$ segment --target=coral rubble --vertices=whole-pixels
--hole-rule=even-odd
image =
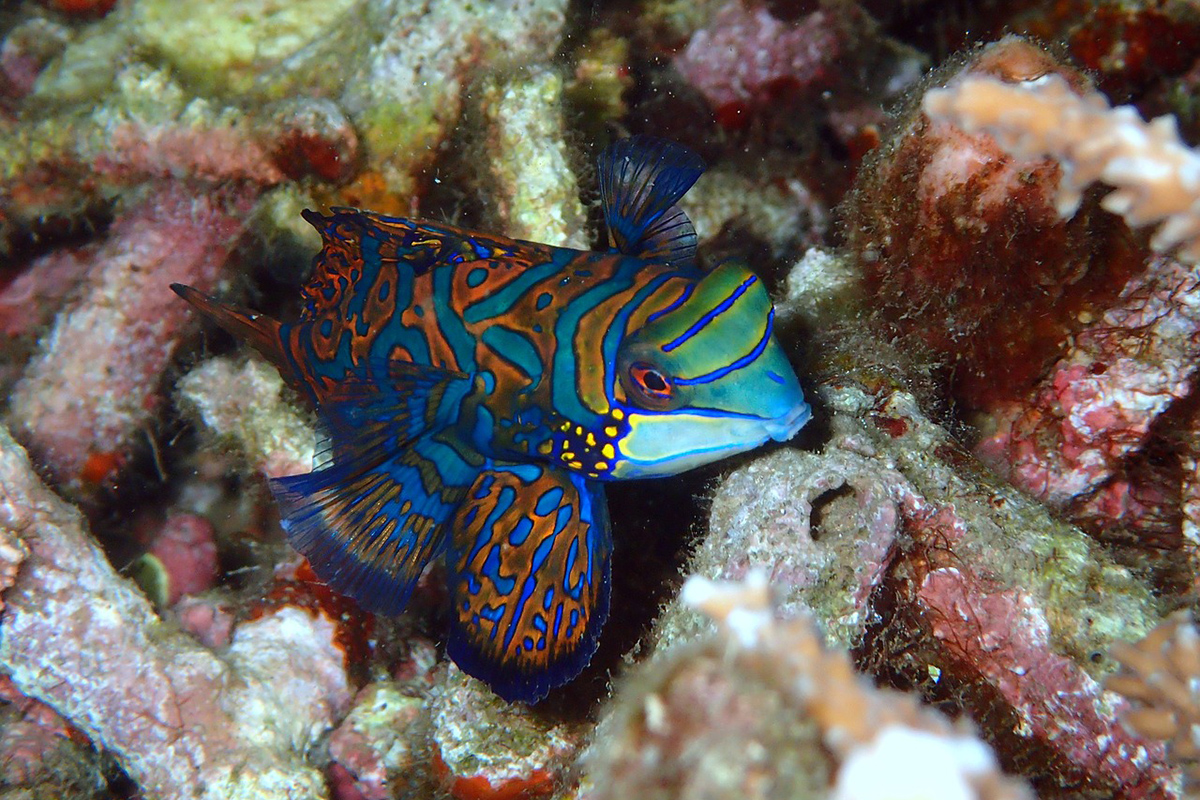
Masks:
[[[303,754],[348,706],[351,697],[342,653],[335,643],[335,622],[288,606],[238,627],[223,657],[164,625],[134,584],[118,575],[89,536],[80,514],[52,493],[35,474],[24,451],[4,432],[0,432],[0,522],[6,558],[26,551],[12,586],[6,591],[0,664],[23,693],[55,708],[97,744],[112,752],[131,777],[153,796],[216,798],[321,796],[323,780],[317,769],[304,763]]]
[[[0,797],[191,798],[761,798],[988,800],[1091,797],[1175,800],[1200,787],[1197,629],[1188,616],[1200,595],[1200,158],[1200,12],[1186,0],[1118,0],[1002,3],[719,0],[428,2],[421,0],[213,0],[189,16],[165,0],[29,0],[0,11],[0,385],[6,389],[0,440]],[[710,167],[681,203],[695,225],[702,267],[731,256],[748,261],[777,295],[775,331],[798,362],[817,415],[800,440],[656,490],[613,485],[614,557],[638,565],[614,585],[611,621],[590,670],[539,705],[506,704],[441,656],[444,575],[422,575],[403,618],[376,618],[322,584],[286,543],[263,479],[311,470],[323,432],[273,368],[197,322],[166,286],[180,281],[290,319],[317,238],[299,211],[347,204],[584,249],[599,244],[590,160],[613,134],[677,137],[701,153]],[[676,509],[667,498],[706,495],[709,504]],[[980,31],[992,38],[950,55]]]
[[[161,292],[160,280],[181,280],[213,288],[221,278],[227,257],[256,193],[235,184],[221,191],[203,191],[180,184],[156,185],[113,224],[104,243],[89,254],[91,276],[77,304],[61,312],[12,394],[9,410],[10,423],[57,480],[70,483],[93,476],[105,481],[126,456],[133,440],[154,415],[162,376],[189,321],[189,315]],[[111,461],[113,470],[88,470],[100,458]]]
[[[720,623],[719,634],[666,649],[638,669],[619,690],[585,757],[589,798],[706,796],[716,798],[832,798],[846,800],[902,798],[1031,798],[1022,783],[1002,775],[988,747],[972,735],[967,725],[954,724],[905,695],[872,688],[853,668],[845,652],[825,649],[818,631],[805,616],[781,620],[771,608],[765,573],[750,573],[743,584],[715,584],[693,575],[684,587],[683,599]]]
[[[831,414],[832,438],[819,455],[786,451],[762,458],[729,475],[714,497],[709,531],[692,558],[690,569],[709,578],[736,579],[755,569],[763,570],[783,593],[781,608],[790,613],[815,612],[830,640],[854,650],[858,663],[882,677],[968,711],[978,720],[1022,720],[1017,726],[987,724],[983,731],[1006,765],[1054,764],[1030,775],[1043,790],[1114,792],[1122,796],[1169,796],[1170,771],[1149,756],[1157,746],[1125,732],[1097,680],[1106,670],[1092,658],[1120,640],[1139,638],[1156,623],[1156,609],[1148,590],[1081,531],[1054,520],[1041,506],[989,476],[949,435],[922,414],[910,393],[875,382],[869,354],[885,352],[887,347],[844,330],[835,333],[841,345],[828,351],[835,363],[859,365],[832,378],[820,394]],[[695,635],[700,621],[682,605],[672,604],[658,621],[660,646]]]

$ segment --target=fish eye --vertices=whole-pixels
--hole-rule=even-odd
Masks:
[[[645,362],[635,362],[629,366],[627,371],[631,393],[643,406],[653,409],[661,409],[667,407],[674,395],[675,388],[668,375],[652,365]]]

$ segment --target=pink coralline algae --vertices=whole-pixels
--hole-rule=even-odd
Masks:
[[[421,715],[424,702],[421,696],[407,693],[399,685],[389,682],[376,682],[360,691],[349,714],[329,738],[329,753],[334,762],[330,770],[336,784],[342,787],[334,793],[341,800],[388,800],[406,785],[405,774],[411,771],[419,741],[414,728]]]
[[[89,763],[71,751],[91,751],[91,742],[49,706],[23,695],[7,676],[0,676],[0,714],[6,711],[14,718],[0,729],[0,789],[16,786],[30,786],[55,773],[61,774],[69,763],[75,770],[74,781],[90,779],[91,786],[78,788],[97,790],[104,779],[96,763]]]
[[[1175,797],[1161,746],[1127,732],[1096,678],[1092,657],[1117,639],[1140,637],[1156,620],[1150,594],[1077,529],[1054,521],[1034,502],[992,479],[943,431],[921,414],[912,396],[876,383],[867,353],[887,350],[842,330],[832,363],[861,365],[855,379],[843,372],[821,392],[831,417],[832,439],[819,455],[783,451],[734,471],[714,497],[710,529],[690,563],[699,574],[725,579],[763,569],[782,593],[782,609],[813,609],[831,638],[853,649],[860,666],[891,682],[921,689],[929,698],[961,707],[978,720],[1007,768],[1020,767],[1048,797],[1076,791],[1098,791],[1114,797]],[[696,630],[695,618],[672,606],[659,622],[658,641],[667,644]]]
[[[1102,317],[1077,334],[1070,349],[1023,403],[1014,403],[993,413],[997,431],[977,444],[977,452],[1016,485],[1054,507],[1062,509],[1077,498],[1087,496],[1119,472],[1122,461],[1145,444],[1154,422],[1168,407],[1191,394],[1200,347],[1200,278],[1195,269],[1163,256],[1152,258],[1145,272],[1130,281],[1115,304],[1104,312]]]
[[[991,751],[961,722],[952,724],[931,709],[919,707],[914,697],[876,688],[854,671],[846,652],[824,647],[819,633],[807,615],[783,616],[772,608],[765,573],[752,571],[742,583],[715,583],[693,575],[683,587],[684,602],[716,621],[718,633],[668,647],[634,670],[614,699],[585,758],[586,773],[581,796],[598,800],[638,797],[650,800],[697,796],[751,800],[785,797],[797,800],[900,800],[904,798],[976,798],[980,800],[1023,800],[1032,796],[1025,784],[1002,774]]]
[[[36,456],[60,482],[79,483],[92,457],[112,457],[126,452],[155,413],[161,377],[192,317],[160,289],[164,280],[189,281],[212,289],[223,274],[225,262],[257,192],[244,186],[202,191],[180,184],[158,185],[114,223],[102,245],[90,245],[90,281],[75,304],[61,312],[11,395],[9,419]]]
[[[695,33],[684,50],[675,60],[676,69],[703,94],[713,108],[719,109],[734,104],[757,104],[786,85],[813,90],[832,80],[833,69],[845,44],[835,25],[835,11],[815,11],[793,25],[774,18],[764,5],[753,4],[749,7],[740,0],[734,0],[721,8],[711,20],[710,26]]]
[[[163,606],[174,606],[184,595],[197,594],[213,587],[218,576],[217,548],[213,526],[207,519],[192,514],[176,513],[166,519],[139,561],[145,572],[153,576],[157,590],[151,591],[142,583],[149,596]]]
[[[490,692],[483,684],[451,665],[431,696],[433,769],[440,785],[457,800],[499,800],[550,797],[580,745],[580,733],[576,726],[557,724],[525,713],[520,706],[509,706]]]
[[[342,651],[335,645],[336,624],[329,619],[287,606],[240,625],[221,657],[161,622],[144,596],[129,581],[118,575],[90,538],[77,511],[55,496],[34,473],[24,451],[0,430],[0,558],[28,553],[19,563],[15,582],[5,593],[0,664],[23,694],[51,705],[94,742],[110,751],[149,796],[200,798],[284,798],[321,795],[325,781],[318,770],[305,762],[305,753],[348,707],[351,694]]]

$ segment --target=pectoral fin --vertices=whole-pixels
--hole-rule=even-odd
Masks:
[[[308,558],[316,574],[334,589],[357,600],[367,610],[392,615],[402,611],[419,576],[430,560],[445,549],[449,522],[477,471],[463,460],[456,449],[438,436],[458,409],[454,397],[469,389],[469,381],[460,373],[405,363],[379,364],[339,384],[317,408],[326,437],[315,460],[318,466],[311,473],[274,479],[271,483],[291,545]]]
[[[603,489],[573,473],[542,466],[506,464],[482,472],[468,492],[453,522],[454,536],[449,560],[452,616],[448,653],[463,670],[487,682],[498,695],[509,701],[537,702],[553,688],[573,679],[592,659],[608,611],[611,540]]]

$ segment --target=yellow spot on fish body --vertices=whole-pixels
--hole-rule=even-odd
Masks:
[[[538,445],[538,452],[543,455],[549,455],[553,448],[552,441],[544,441]]]
[[[589,446],[593,446],[597,443],[593,433],[589,432],[586,437],[586,441]]]
[[[612,444],[605,444],[601,450],[602,454],[607,458],[611,459],[615,457],[615,450]]]
[[[594,464],[595,469],[600,470],[607,470],[608,466],[607,462],[599,461]]]
[[[612,411],[613,418],[619,421],[625,418],[624,412],[618,408],[614,408]]]
[[[606,435],[611,438],[616,438],[618,434],[618,429],[614,426],[610,426],[603,429]]]

